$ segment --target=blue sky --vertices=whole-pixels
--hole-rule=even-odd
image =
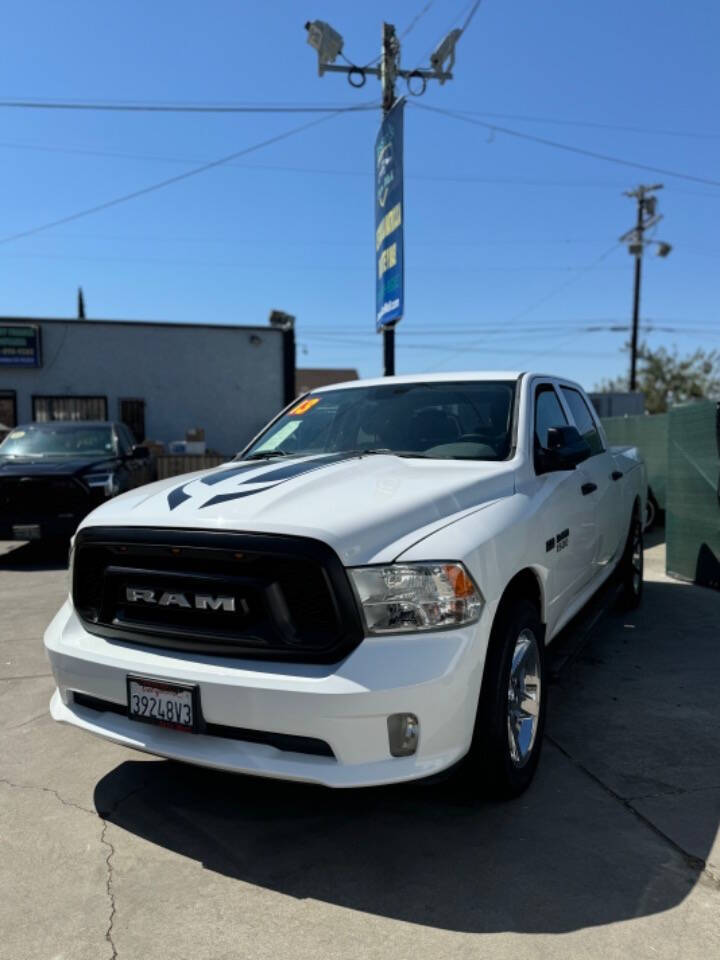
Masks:
[[[624,332],[583,332],[582,327],[629,322],[633,261],[615,241],[634,221],[634,205],[621,191],[661,180],[659,237],[674,244],[670,258],[646,257],[641,317],[674,330],[647,334],[651,345],[720,347],[718,292],[720,187],[638,170],[540,145],[412,107],[405,114],[406,315],[397,334],[397,372],[490,368],[539,368],[571,374],[588,386],[625,370]],[[372,149],[380,112],[340,115],[231,164],[71,223],[0,245],[0,315],[73,316],[77,286],[82,284],[90,317],[264,324],[272,307],[298,316],[299,366],[355,366],[367,377],[381,373],[381,342],[374,332]],[[420,104],[476,113],[476,119],[604,154],[715,180],[720,179],[719,61],[720,9],[711,0],[580,3],[575,0],[484,0],[457,50],[454,81],[430,85]],[[314,51],[305,43],[305,19],[327,19],[345,36],[345,54],[356,63],[377,55],[383,17],[404,31],[427,0],[344,3],[316,0],[257,3],[126,0],[122,3],[28,1],[5,7],[0,30],[0,98],[217,103],[352,105],[380,97],[376,79],[357,92],[339,74],[318,78]],[[316,118],[302,115],[104,113],[0,109],[0,240],[152,184]],[[467,1],[435,0],[402,41],[403,66],[416,67],[451,27],[461,24]]]

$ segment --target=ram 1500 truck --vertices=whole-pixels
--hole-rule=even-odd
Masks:
[[[107,502],[82,521],[72,547],[70,595],[46,631],[45,643],[57,685],[51,704],[51,716],[129,748],[225,770],[346,787],[405,781],[449,772],[463,779],[467,788],[508,798],[526,788],[537,768],[547,705],[546,645],[612,574],[618,576],[626,604],[638,604],[642,589],[642,530],[646,492],[645,467],[636,449],[608,449],[602,428],[582,388],[566,379],[538,374],[496,372],[395,377],[327,387],[301,397],[274,419],[235,460],[215,469],[160,481]]]

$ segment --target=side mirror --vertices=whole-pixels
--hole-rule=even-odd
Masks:
[[[541,473],[575,469],[577,465],[591,456],[592,451],[589,445],[574,426],[550,427],[547,432],[547,447],[541,449],[538,453],[538,466]]]
[[[132,458],[137,459],[149,459],[151,454],[149,448],[143,445],[134,445],[131,451]]]

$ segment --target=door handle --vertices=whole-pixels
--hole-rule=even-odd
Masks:
[[[597,490],[597,484],[590,482],[586,482],[581,487],[581,491],[583,495],[588,495]]]
[[[616,470],[612,472],[611,477],[613,481],[617,481],[620,480],[623,476],[623,472],[621,471]]]

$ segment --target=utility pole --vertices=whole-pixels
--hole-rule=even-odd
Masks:
[[[637,391],[637,362],[640,297],[642,271],[642,262],[645,246],[650,243],[658,243],[657,256],[666,257],[672,250],[671,244],[655,240],[645,241],[645,231],[653,227],[662,219],[662,215],[657,213],[657,199],[653,194],[664,187],[662,183],[652,185],[640,185],[631,191],[625,191],[624,195],[637,200],[637,217],[635,226],[621,237],[619,241],[627,243],[629,253],[635,257],[634,272],[633,307],[629,387],[632,392]]]
[[[383,119],[386,119],[397,103],[394,83],[398,77],[405,79],[409,93],[413,96],[421,96],[425,91],[429,79],[436,79],[442,85],[453,76],[451,71],[455,62],[455,49],[457,42],[474,15],[481,0],[477,0],[462,28],[456,28],[450,31],[432,53],[429,67],[410,70],[399,69],[400,45],[394,25],[383,22],[381,54],[379,59],[364,66],[353,65],[343,54],[344,38],[326,22],[316,20],[305,24],[308,35],[308,42],[318,53],[318,72],[321,77],[326,72],[345,73],[351,86],[359,88],[364,86],[368,74],[378,77],[381,83]],[[381,312],[375,320],[383,332],[383,363],[384,375],[391,376],[395,374],[395,326],[402,317],[402,306],[398,306],[388,317],[387,322],[383,322]],[[403,217],[400,203],[400,217],[393,229],[401,231]],[[347,66],[334,63],[338,55],[346,60]],[[402,157],[399,157],[400,173],[402,170]],[[394,303],[402,304],[401,296]]]

